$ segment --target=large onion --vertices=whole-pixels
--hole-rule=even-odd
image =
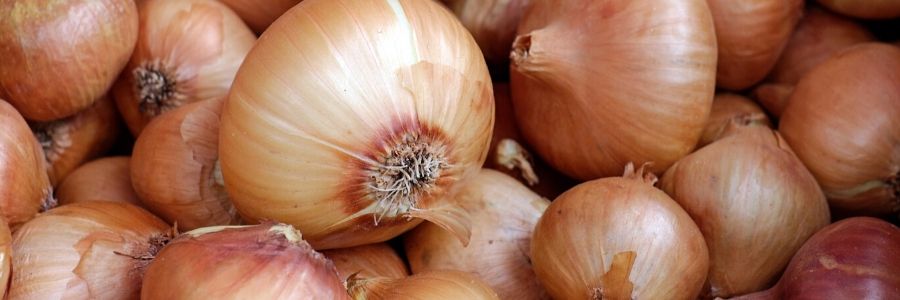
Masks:
[[[894,0],[818,0],[819,3],[837,12],[851,16],[860,18],[873,19],[887,19],[900,17],[900,1]]]
[[[220,145],[221,165],[228,193],[241,215],[249,221],[271,219],[294,224],[317,249],[349,247],[388,240],[428,219],[454,231],[460,239],[468,239],[468,220],[445,194],[456,189],[456,183],[472,176],[483,163],[488,148],[494,111],[490,79],[482,55],[470,35],[449,11],[433,1],[409,0],[306,0],[287,12],[265,32],[239,71],[222,115]]]
[[[460,299],[473,300],[489,300],[500,299],[492,289],[476,277],[469,273],[456,271],[434,271],[414,275],[403,279],[379,278],[352,280],[348,283],[348,289],[354,299],[375,300],[414,299],[443,300],[456,300]]]
[[[303,0],[266,0],[264,3],[257,0],[219,0],[227,5],[237,13],[252,30],[259,34],[265,31],[267,27],[285,12]]]
[[[489,64],[504,64],[508,63],[512,43],[516,35],[516,28],[521,17],[532,0],[443,0],[448,6],[459,18],[462,23],[472,34],[484,54],[485,58]]]
[[[567,175],[583,180],[618,174],[628,162],[655,162],[652,171],[660,173],[677,160],[691,151],[698,140],[710,109],[713,96],[716,59],[716,47],[712,21],[705,0],[617,0],[607,1],[571,0],[567,1],[536,1],[522,19],[512,53],[511,80],[513,101],[517,120],[526,139],[543,159]]]
[[[22,116],[8,103],[0,99],[0,154],[0,197],[0,213],[12,228],[29,220],[42,209],[48,209],[55,205],[55,200],[52,196],[52,190],[46,170],[46,162],[40,146]]]
[[[351,276],[358,278],[372,278],[376,277],[403,278],[409,275],[405,262],[390,245],[383,243],[372,244],[348,248],[328,250],[322,252],[328,259],[332,260],[336,267],[341,279],[345,280]]]

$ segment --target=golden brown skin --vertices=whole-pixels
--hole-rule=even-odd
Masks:
[[[40,210],[53,206],[53,201],[51,194],[52,189],[46,170],[46,164],[43,151],[22,116],[8,103],[0,99],[0,128],[4,128],[0,132],[0,210],[10,226],[14,228],[34,217]]]

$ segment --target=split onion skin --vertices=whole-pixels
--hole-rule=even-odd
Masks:
[[[31,219],[42,209],[47,209],[54,205],[54,200],[52,196],[52,189],[46,169],[46,162],[41,148],[24,119],[15,108],[0,98],[0,131],[0,211],[10,227],[14,228]]]
[[[493,120],[494,108],[490,77],[482,56],[471,36],[447,9],[432,1],[404,0],[354,1],[306,0],[288,11],[267,29],[240,69],[223,112],[220,139],[221,166],[228,193],[241,215],[250,222],[268,219],[294,224],[316,249],[344,248],[389,240],[427,220],[441,224],[463,240],[468,239],[466,215],[444,196],[456,189],[456,183],[474,175],[486,159]],[[413,169],[428,165],[441,167],[422,173]],[[409,180],[400,178],[400,170],[420,177]],[[393,187],[411,182],[410,189]],[[411,162],[401,167],[399,160]]]
[[[699,138],[710,111],[715,86],[716,44],[712,17],[704,0],[655,1],[651,0],[631,0],[597,1],[577,0],[564,2],[538,1],[532,4],[520,23],[512,52],[511,77],[512,97],[517,121],[526,140],[545,161],[568,176],[581,180],[618,175],[628,162],[654,162],[652,172],[661,173],[678,159],[692,151]]]
[[[141,202],[133,188],[130,175],[130,156],[117,156],[102,158],[86,163],[73,171],[57,188],[55,193],[60,205],[90,201],[101,201],[124,202],[140,206]]]
[[[470,273],[450,270],[420,273],[403,279],[380,278],[351,280],[347,283],[350,295],[355,299],[376,300],[402,299],[407,300],[419,299],[440,300],[454,300],[458,299],[477,300],[500,300],[497,294],[486,284]]]
[[[254,0],[218,0],[225,4],[235,11],[248,26],[259,35],[266,30],[271,23],[272,23],[285,12],[304,0],[267,0],[264,4]]]
[[[888,19],[900,17],[900,2],[893,0],[818,0],[817,2],[826,7],[834,11],[853,17],[867,19]]]
[[[0,69],[0,98],[4,98],[19,110],[27,119],[37,121],[49,121],[65,118],[87,108],[107,92],[126,63],[134,48],[137,39],[138,15],[134,1],[108,0],[77,0],[65,1],[38,0],[34,1],[3,1],[0,6],[0,46],[0,55],[3,59]]]
[[[798,156],[817,179],[833,209],[856,215],[886,215],[900,213],[900,154],[900,120],[896,116],[900,115],[900,58],[900,48],[881,43],[869,43],[855,46],[832,57],[809,72],[797,85],[785,110],[779,125],[779,130]]]
[[[372,278],[376,277],[399,278],[404,278],[408,276],[409,272],[404,261],[391,246],[385,243],[378,243],[348,248],[328,250],[321,252],[335,264],[341,279],[344,280],[352,276],[356,278]]]
[[[512,43],[516,35],[516,28],[524,12],[533,0],[442,0],[446,5],[457,15],[464,26],[469,30],[480,47],[488,64],[493,65],[506,65],[509,61],[509,54]]]
[[[697,147],[700,148],[717,140],[721,137],[725,130],[734,118],[743,118],[752,125],[756,125],[772,127],[772,125],[762,108],[752,100],[740,95],[729,93],[721,93],[716,95],[714,99],[710,116]]]

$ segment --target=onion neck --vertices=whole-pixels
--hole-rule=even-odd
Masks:
[[[180,92],[180,85],[174,71],[158,60],[146,62],[132,71],[136,86],[137,98],[139,111],[145,116],[149,117],[153,117],[175,108],[183,104],[184,95]]]
[[[531,186],[539,183],[539,179],[537,175],[533,170],[531,156],[527,150],[514,140],[510,139],[503,139],[496,145],[496,163],[510,170],[514,170],[518,169],[522,178],[525,179],[526,183]]]

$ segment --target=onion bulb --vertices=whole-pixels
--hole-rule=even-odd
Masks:
[[[736,94],[726,93],[722,93],[715,96],[710,116],[704,129],[703,134],[697,147],[701,147],[707,145],[721,138],[724,131],[734,118],[739,118],[751,125],[757,125],[771,127],[771,123],[766,116],[764,111],[753,101],[745,97]]]
[[[355,299],[375,300],[404,299],[454,300],[458,299],[475,300],[481,300],[500,299],[489,286],[473,275],[469,273],[457,271],[436,271],[417,274],[406,278],[398,279],[382,277],[378,278],[350,280],[348,284],[350,295]]]
[[[461,206],[466,210],[473,222],[471,240],[468,246],[463,246],[452,236],[433,224],[424,224],[409,232],[404,239],[404,244],[413,274],[435,270],[457,270],[473,273],[490,286],[502,299],[547,299],[548,297],[538,281],[532,269],[528,251],[531,238],[532,230],[543,212],[549,204],[548,200],[542,198],[514,179],[502,173],[484,168],[479,174],[471,179],[454,197],[458,198]]]
[[[753,97],[764,107],[767,112],[776,118],[780,118],[794,89],[794,84],[778,83],[765,83],[756,87],[753,91]]]
[[[141,298],[146,300],[159,299],[349,299],[346,290],[337,276],[334,265],[320,253],[316,252],[302,239],[301,234],[289,225],[267,223],[253,226],[224,226],[200,228],[180,235],[159,252],[147,269],[144,277]]]
[[[446,194],[452,193],[461,182],[475,174],[486,158],[493,121],[494,107],[490,77],[478,46],[451,13],[433,1],[387,0],[370,1],[338,0],[330,1],[304,1],[286,13],[266,31],[240,69],[223,111],[219,146],[225,186],[240,214],[251,223],[265,218],[295,225],[316,249],[342,248],[385,241],[405,232],[426,219],[452,231],[462,240],[468,240],[468,219]]]
[[[133,188],[130,176],[130,157],[124,156],[102,158],[86,163],[75,170],[62,181],[54,193],[60,205],[89,201],[102,201],[125,202],[137,205],[142,205]]]
[[[55,206],[55,200],[52,195],[52,190],[46,170],[46,162],[41,148],[24,119],[10,104],[0,99],[0,154],[0,207],[0,212],[9,225],[14,228],[32,218],[42,209],[48,209]]]
[[[731,90],[741,90],[749,87],[762,80],[773,68],[803,13],[804,0],[707,0],[715,20],[715,28],[718,45],[718,66],[716,84],[720,87]]]
[[[716,44],[711,16],[704,0],[659,1],[655,0],[620,0],[606,1],[573,0],[564,2],[535,1],[521,21],[511,55],[511,87],[516,118],[526,140],[551,166],[576,179],[586,180],[618,174],[628,162],[655,162],[651,171],[661,172],[678,159],[691,151],[699,139],[710,110],[713,97],[716,60]]]
[[[0,2],[0,51],[3,61],[0,65],[0,98],[5,98],[28,119],[38,121],[48,121],[62,119],[87,108],[107,92],[119,73],[125,66],[135,46],[138,28],[138,14],[134,1],[108,0],[69,0],[65,1],[33,0],[29,1],[4,1]]]
[[[344,280],[352,276],[356,278],[372,278],[377,277],[400,278],[406,278],[409,274],[405,262],[396,252],[391,246],[385,243],[378,243],[348,248],[328,250],[322,252],[325,256],[333,262],[341,279]]]
[[[839,13],[854,17],[868,19],[888,19],[900,17],[900,1],[894,0],[818,0],[819,3],[828,8]]]
[[[240,220],[224,188],[218,161],[219,120],[223,101],[216,99],[191,103],[178,108],[153,120],[135,142],[131,163],[131,179],[134,188],[144,206],[171,224],[177,224],[179,228],[189,230],[207,226],[237,224]]]
[[[900,213],[900,117],[900,60],[900,48],[885,44],[869,43],[855,46],[832,57],[810,71],[797,85],[783,114],[779,127],[780,131],[796,153],[816,178],[833,208],[853,214],[880,215]]]
[[[688,214],[663,192],[653,187],[657,177],[650,173],[646,173],[643,166],[637,171],[628,163],[623,177],[611,177],[585,182],[564,193],[551,203],[536,225],[531,243],[531,257],[536,275],[552,297],[558,299],[696,299],[701,291],[709,268],[709,258],[706,245],[700,231]]]
[[[735,298],[740,300],[789,299],[900,299],[900,276],[897,272],[900,268],[900,228],[882,220],[866,217],[855,217],[840,221],[826,227],[811,237],[797,253],[791,261],[780,280],[773,288],[765,291]]]
[[[231,8],[255,32],[259,34],[265,31],[268,26],[272,23],[286,11],[302,1],[303,0],[268,0],[261,4],[258,0],[218,0]]]
[[[512,43],[516,35],[516,29],[520,19],[532,0],[443,0],[452,11],[457,15],[464,26],[471,32],[477,43],[481,48],[487,62],[493,65],[507,64]]]
[[[710,264],[707,289],[703,294],[709,297],[728,297],[763,290],[779,275],[794,254],[810,236],[830,222],[828,203],[813,177],[779,134],[766,127],[739,124],[736,119],[727,127],[723,138],[681,159],[667,171],[661,180],[661,188],[680,204],[693,219],[702,232],[709,250]]]
[[[152,118],[187,103],[226,97],[238,68],[255,42],[255,36],[237,15],[225,5],[213,0],[181,0],[177,1],[140,1],[138,9],[140,14],[140,32],[135,50],[127,66],[117,81],[112,92],[122,116],[133,135],[137,136]]]
[[[13,254],[12,261],[13,274],[8,296],[12,299],[136,299],[140,294],[142,273],[148,261],[163,246],[170,236],[167,225],[161,220],[137,206],[125,203],[104,202],[94,201],[61,206],[43,213],[17,230],[13,236],[12,245]]]

